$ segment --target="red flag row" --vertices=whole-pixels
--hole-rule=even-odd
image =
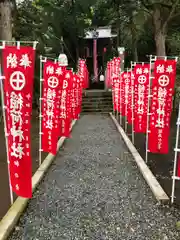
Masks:
[[[14,46],[5,46],[2,52],[2,73],[4,97],[5,115],[6,116],[5,129],[7,140],[7,147],[8,165],[10,176],[10,182],[13,193],[14,192],[19,196],[27,198],[32,198],[32,170],[31,147],[31,120],[32,112],[33,90],[34,78],[35,56],[35,48],[28,46],[29,47],[22,46],[18,47]],[[40,97],[42,109],[41,117],[42,121],[42,128],[40,134],[42,138],[42,150],[55,155],[57,152],[57,143],[60,137],[70,137],[70,127],[72,119],[78,119],[81,111],[82,95],[82,89],[88,87],[88,73],[85,61],[79,61],[79,70],[77,74],[70,70],[58,65],[59,64],[48,60],[43,64],[42,94]]]
[[[55,155],[57,152],[57,144],[59,137],[70,137],[70,127],[72,119],[78,119],[81,109],[82,87],[82,78],[78,75],[72,72],[72,70],[68,70],[64,67],[59,66],[58,64],[51,61],[47,61],[44,65],[43,76],[43,94],[42,98],[43,100],[42,104],[43,108],[42,113],[42,149],[43,151],[51,153]]]
[[[155,60],[153,71],[150,74],[150,64],[137,64],[132,71],[123,72],[118,76],[114,67],[116,65],[110,62],[107,67],[112,66],[107,69],[110,78],[108,81],[108,85],[111,81],[112,89],[114,110],[119,112],[121,115],[126,117],[129,124],[133,121],[134,133],[146,133],[148,129],[148,140],[149,138],[148,150],[153,153],[160,153],[164,154],[168,153],[169,149],[170,120],[172,109],[172,98],[174,93],[174,89],[176,74],[176,60]],[[149,119],[147,115],[147,114],[149,114]],[[147,122],[148,118],[150,122]]]

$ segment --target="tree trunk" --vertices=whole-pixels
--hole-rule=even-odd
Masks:
[[[137,42],[135,42],[134,45],[133,49],[134,57],[134,61],[137,62],[138,62],[138,55]]]
[[[79,47],[77,43],[76,48],[76,63],[78,63],[79,57]]]
[[[124,60],[125,56],[124,58],[124,52],[120,54],[119,55],[119,56],[121,60],[120,67],[121,65],[121,71],[124,71]]]
[[[135,62],[138,62],[138,50],[137,45],[138,41],[137,36],[136,26],[132,18],[131,29],[132,43],[133,58]]]
[[[156,55],[159,56],[166,56],[166,50],[165,43],[166,37],[164,33],[162,32],[164,31],[158,31],[160,32],[155,35],[156,49]]]
[[[120,45],[120,27],[117,27],[117,44],[116,42],[117,49]]]
[[[12,40],[12,4],[10,0],[5,0],[0,2],[0,39],[5,40]]]
[[[160,7],[161,6],[156,6],[154,10],[153,16],[154,32],[154,37],[156,45],[156,55],[159,56],[166,56],[166,48],[165,44],[166,38],[166,29],[164,29],[161,18]]]

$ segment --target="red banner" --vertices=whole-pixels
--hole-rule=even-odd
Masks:
[[[116,75],[114,76],[118,76],[119,78],[120,72],[120,59],[121,58],[117,57],[116,58],[115,57],[113,61],[114,63],[114,72],[112,72]]]
[[[42,105],[43,109],[42,110],[42,150],[46,152],[52,153],[54,156],[57,152],[57,144],[59,136],[59,116],[60,112],[59,108],[60,104],[60,87],[62,83],[62,79],[63,73],[62,68],[58,66],[58,64],[48,60],[44,65],[43,74],[43,86]]]
[[[179,178],[180,176],[180,154],[178,154],[177,159],[177,172],[176,174]]]
[[[113,63],[114,62],[110,61],[110,68],[109,75],[110,85],[112,88],[112,79],[113,67]]]
[[[17,195],[26,198],[32,198],[32,173],[31,150],[30,135],[31,123],[30,123],[32,111],[32,99],[33,83],[34,73],[35,51],[32,47],[20,47],[18,50],[17,47],[11,46],[6,46],[2,53],[3,59],[3,74],[5,78],[4,87],[4,91],[6,107],[7,135],[8,133],[8,149],[9,161],[10,177],[12,189]]]
[[[170,120],[172,109],[172,97],[174,93],[174,89],[176,74],[176,60],[160,60],[156,60],[154,66],[154,78],[152,82],[152,95],[153,95],[151,103],[150,112],[151,113],[150,120],[149,146],[148,147],[149,151],[153,153],[158,153],[167,154],[169,150],[169,144],[170,124]]]
[[[75,94],[76,92],[76,102],[77,100],[76,107],[76,112],[75,114],[77,120],[79,117],[80,111],[81,113],[82,98],[82,81],[80,77],[79,76],[75,77],[77,78],[76,89]]]
[[[70,137],[70,131],[71,119],[72,115],[71,94],[73,86],[73,75],[72,71],[68,70],[66,70],[63,78],[62,85],[61,83],[62,90],[60,104],[60,120],[61,132],[60,136],[66,137]]]
[[[72,94],[72,119],[76,119],[76,110],[77,100],[76,95],[77,81],[77,75],[75,74],[73,74],[73,79]]]
[[[88,70],[86,65],[86,61],[84,59],[80,59],[82,60],[79,60],[78,73],[78,74],[82,79],[83,84],[83,88],[85,89],[89,88],[89,75]]]
[[[124,71],[121,75],[120,80],[120,92],[121,96],[120,103],[121,115],[124,116],[125,116],[125,79],[124,75],[125,73]]]
[[[114,109],[115,111],[119,111],[120,109],[119,102],[120,104],[120,58],[118,57],[112,60],[113,65],[112,72],[112,81],[113,97]]]
[[[119,111],[119,104],[120,88],[119,89],[120,82],[120,78],[118,77],[114,77],[113,80],[112,84],[112,88],[113,92],[112,91],[113,95],[113,103],[114,109],[115,111]]]
[[[80,78],[77,74],[74,74],[73,77],[73,85],[71,97],[72,98],[71,102],[72,101],[71,105],[72,107],[72,119],[76,119],[76,121],[79,117],[79,115],[81,111],[81,106],[82,90],[82,84]]]
[[[134,92],[133,94],[134,90],[134,72],[132,71],[130,72],[130,76],[129,91],[128,96],[127,111],[127,120],[129,124],[132,124],[132,114],[133,108],[132,104],[133,106],[133,102]]]
[[[149,81],[149,77],[150,65],[148,64],[137,64],[134,69],[135,76],[134,83],[134,120],[135,118],[134,125],[134,131],[137,133],[146,133],[147,125],[147,119],[148,103],[148,99]]]
[[[105,84],[107,88],[113,87],[113,79],[117,79],[115,78],[120,77],[120,58],[118,57],[114,58],[112,59],[114,60],[109,61],[107,64],[106,73],[105,80]]]
[[[123,72],[121,75],[121,114],[122,116],[126,116],[127,118],[128,104],[129,91],[130,83],[130,72]]]

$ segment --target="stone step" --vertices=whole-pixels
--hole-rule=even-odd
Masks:
[[[112,93],[104,90],[85,90],[83,93],[82,110],[82,112],[96,112],[107,113],[112,111]]]

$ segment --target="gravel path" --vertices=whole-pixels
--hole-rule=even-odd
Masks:
[[[123,142],[120,138],[110,118],[98,115],[88,115],[82,117],[73,130],[73,138],[67,141],[63,151],[61,150],[56,160],[30,202],[27,210],[20,220],[19,224],[9,240],[43,240],[47,239],[54,240],[125,240],[167,240],[180,239],[180,233],[175,229],[177,219],[174,212],[167,207],[160,207],[157,203],[148,187],[134,163]]]

